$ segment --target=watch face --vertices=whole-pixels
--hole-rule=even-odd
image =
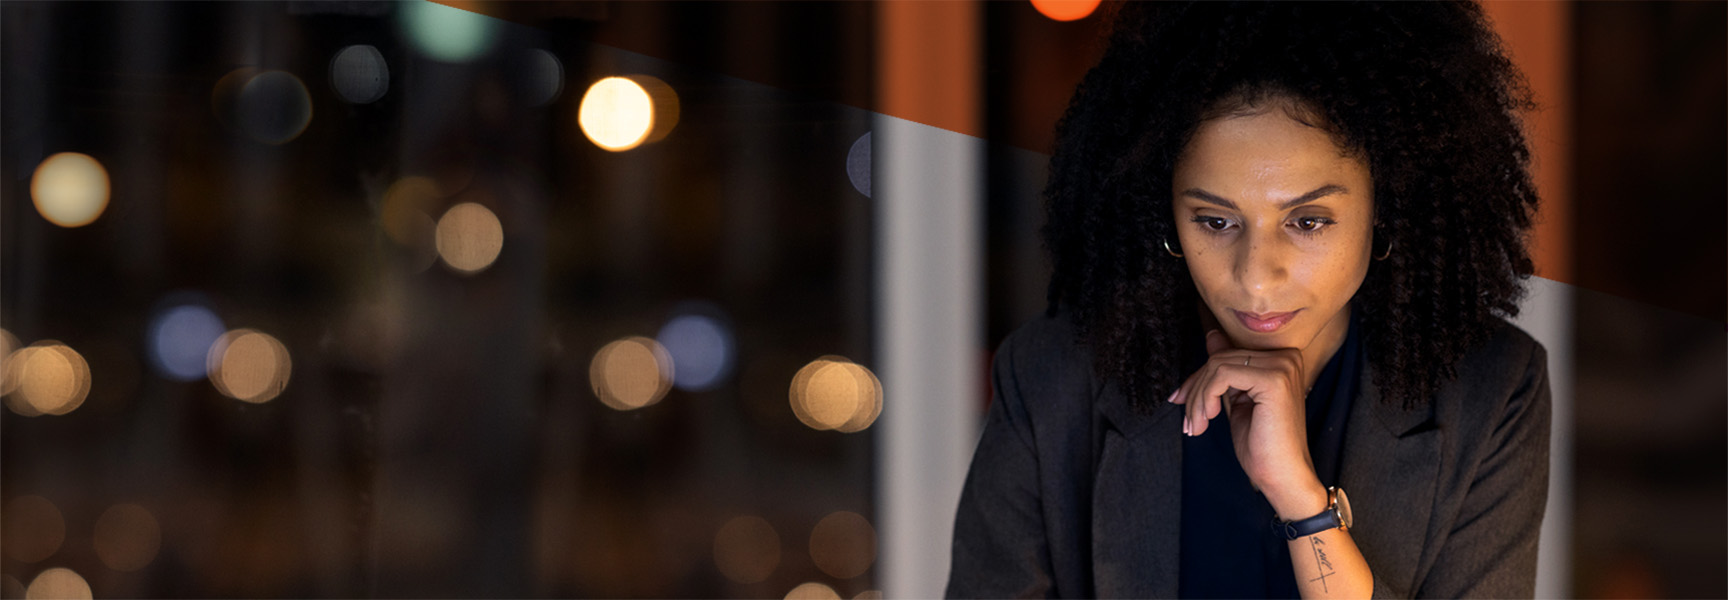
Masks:
[[[1353,525],[1353,514],[1345,491],[1341,488],[1335,488],[1336,504],[1336,511],[1345,529],[1350,529]]]

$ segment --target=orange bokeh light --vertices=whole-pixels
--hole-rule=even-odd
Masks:
[[[1053,20],[1062,22],[1079,20],[1092,14],[1100,4],[1102,0],[1031,0],[1031,3],[1038,12]]]

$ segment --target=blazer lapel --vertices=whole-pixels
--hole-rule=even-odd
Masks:
[[[1105,386],[1095,404],[1103,425],[1094,483],[1092,517],[1093,596],[1100,597],[1174,598],[1178,592],[1181,503],[1181,411],[1171,406],[1162,406],[1150,416],[1135,413],[1113,382]]]
[[[1377,585],[1406,594],[1415,592],[1409,588],[1415,580],[1432,513],[1440,467],[1443,432],[1435,426],[1433,403],[1412,411],[1385,405],[1372,381],[1371,367],[1361,370],[1360,394],[1353,401],[1345,437],[1338,484],[1347,492],[1355,520],[1350,534],[1372,567]]]

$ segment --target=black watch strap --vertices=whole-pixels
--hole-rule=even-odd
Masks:
[[[1330,529],[1336,528],[1342,525],[1334,511],[1329,509],[1318,515],[1289,523],[1274,520],[1272,528],[1288,540],[1294,540]]]
[[[1288,540],[1292,541],[1300,538],[1327,530],[1344,526],[1337,510],[1337,498],[1335,493],[1329,493],[1329,504],[1320,514],[1311,517],[1290,522],[1283,522],[1274,517],[1272,524],[1273,530]]]

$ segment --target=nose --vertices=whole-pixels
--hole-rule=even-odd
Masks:
[[[1234,270],[1237,281],[1244,289],[1257,293],[1275,291],[1288,277],[1287,261],[1288,241],[1277,236],[1255,230],[1246,231],[1236,252]],[[1274,309],[1278,307],[1260,307]]]

